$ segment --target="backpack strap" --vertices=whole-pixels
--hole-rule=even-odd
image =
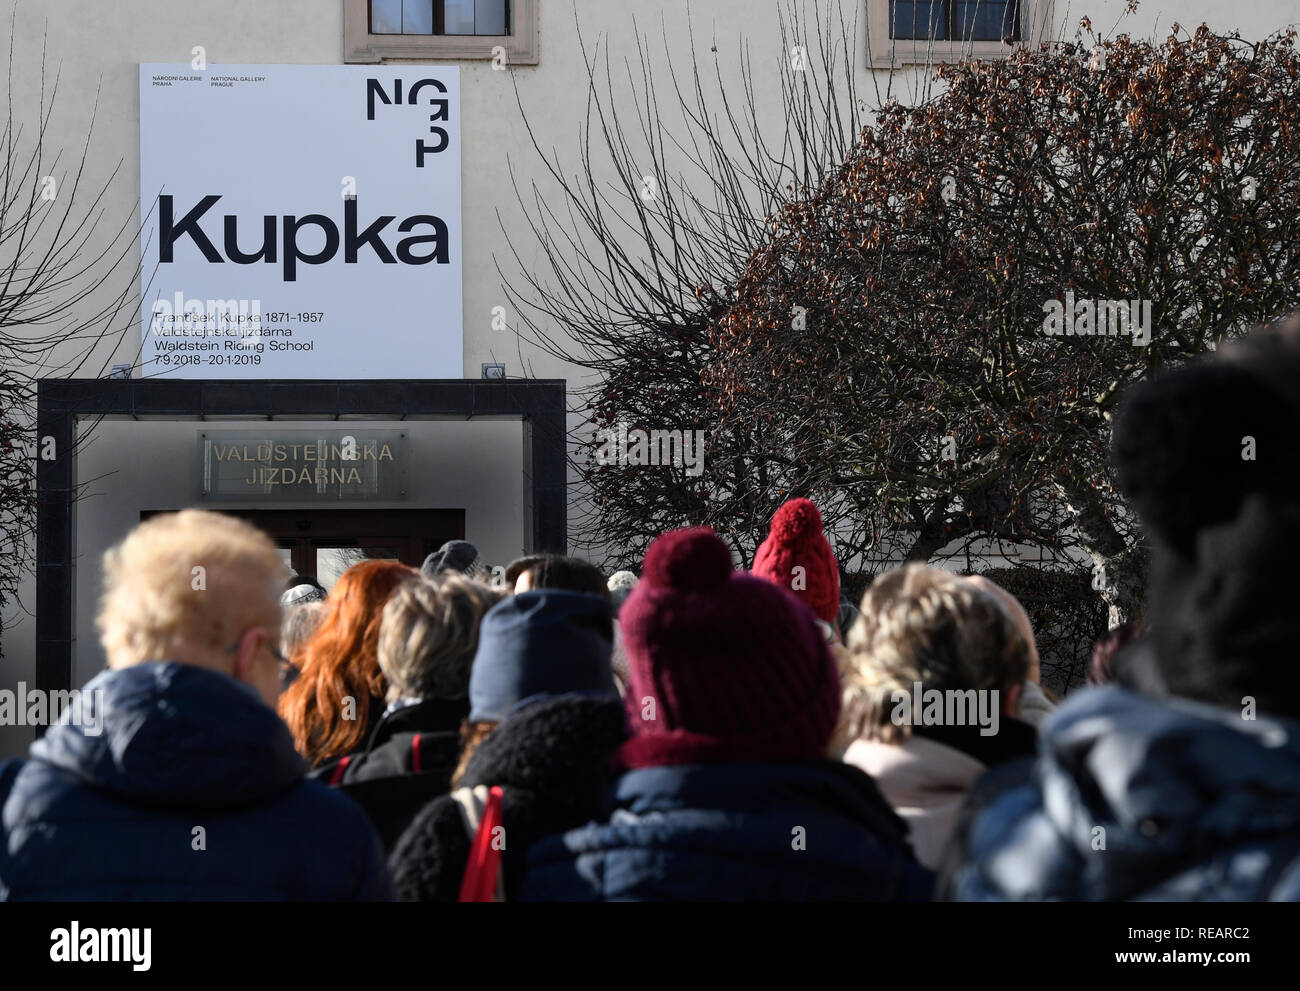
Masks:
[[[459,901],[505,901],[504,872],[501,868],[501,851],[493,844],[495,828],[502,825],[502,810],[503,788],[480,785],[473,788],[464,787],[449,793],[459,810],[470,841],[470,848],[462,881]]]
[[[489,790],[487,786],[481,785],[473,788],[463,787],[450,792],[451,799],[456,802],[466,830],[472,842],[477,832],[481,818],[489,796]]]
[[[341,782],[346,771],[351,761],[351,756],[348,755],[341,758],[334,769],[328,782],[330,786],[336,786]]]

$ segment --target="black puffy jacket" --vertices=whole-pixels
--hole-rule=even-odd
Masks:
[[[511,899],[518,890],[530,846],[541,837],[590,821],[602,811],[604,794],[614,775],[611,759],[627,734],[622,702],[616,698],[581,695],[568,695],[536,699],[509,715],[475,751],[460,782],[462,787],[503,786],[502,812],[506,846],[502,857],[506,896]],[[453,901],[457,900],[471,844],[458,804],[448,795],[436,799],[419,812],[390,855],[389,864],[399,901]]]
[[[363,751],[316,766],[309,777],[331,785],[361,805],[378,832],[385,851],[389,851],[419,810],[436,797],[447,793],[461,750],[460,726],[469,711],[468,700],[426,700],[394,710],[380,718]]]

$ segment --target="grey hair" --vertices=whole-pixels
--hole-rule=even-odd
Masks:
[[[291,605],[283,609],[283,616],[281,626],[281,651],[287,657],[291,657],[294,652],[314,634],[325,614],[326,604],[323,598],[298,604]]]
[[[378,646],[378,663],[389,684],[388,698],[452,699],[467,696],[470,671],[477,647],[481,616],[506,593],[454,573],[445,573],[433,578],[425,577],[398,587],[383,609]]]

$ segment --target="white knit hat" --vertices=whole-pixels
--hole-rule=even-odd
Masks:
[[[607,587],[611,592],[621,589],[632,589],[638,584],[638,578],[633,572],[626,570],[621,570],[610,576],[607,583]]]

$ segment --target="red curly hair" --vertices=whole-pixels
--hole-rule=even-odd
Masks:
[[[295,650],[290,662],[302,672],[280,697],[279,712],[292,734],[297,749],[313,766],[355,751],[364,741],[373,720],[378,718],[384,707],[385,681],[376,656],[383,607],[398,585],[419,578],[419,572],[395,561],[367,560],[350,568],[341,575],[326,601],[326,612],[315,633]],[[356,718],[344,718],[345,700],[351,696]]]

